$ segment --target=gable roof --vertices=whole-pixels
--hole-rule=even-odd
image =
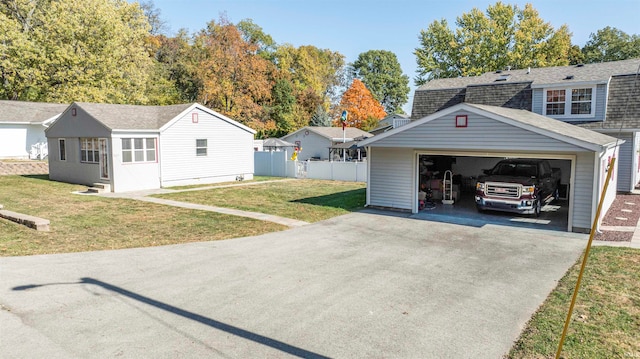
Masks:
[[[281,137],[282,139],[307,130],[325,138],[332,141],[337,140],[342,140],[343,136],[343,132],[342,127],[324,127],[306,126],[294,132]],[[354,139],[360,137],[372,137],[373,134],[354,127],[346,127],[344,135],[345,135],[345,138]]]
[[[32,124],[34,125],[43,124],[48,121],[56,118],[69,106],[65,104],[19,101],[4,100],[0,100],[0,123],[23,124]]]
[[[111,130],[162,130],[176,120],[178,120],[180,115],[186,112],[197,108],[247,131],[256,134],[255,130],[252,129],[219,113],[197,103],[156,106],[112,104],[75,102],[69,108],[76,106],[84,111],[107,128]]]
[[[436,79],[430,81],[419,87],[416,91],[421,91],[465,88],[463,87],[503,83],[531,83],[532,87],[555,85],[566,85],[586,83],[607,83],[612,76],[634,74],[638,71],[640,64],[640,58],[626,60],[576,65],[522,69],[487,72],[479,76]],[[507,80],[500,81],[501,77]]]
[[[398,133],[405,131],[411,131],[412,128],[424,124],[448,114],[463,110],[475,113],[534,132],[566,142],[576,144],[594,150],[599,150],[604,147],[609,147],[625,141],[620,141],[613,137],[579,127],[525,110],[520,110],[494,106],[465,103],[461,103],[418,120],[416,120],[409,124],[392,130],[385,133],[360,142],[359,146],[366,146]]]

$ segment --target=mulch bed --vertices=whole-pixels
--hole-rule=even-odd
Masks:
[[[618,194],[616,198],[604,217],[601,223],[604,226],[612,226],[635,227],[640,219],[640,195],[630,194]],[[596,233],[593,240],[610,241],[631,241],[634,232],[608,231],[601,231],[604,233]]]

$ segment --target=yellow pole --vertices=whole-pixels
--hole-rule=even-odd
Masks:
[[[572,314],[576,301],[581,282],[590,250],[596,230],[597,223],[608,187],[615,163],[615,157],[610,160],[609,168],[604,186],[597,209],[595,217],[593,221],[587,246],[584,254],[582,263],[570,305],[564,325],[564,327],[556,354],[555,358],[559,359],[561,353],[568,329]]]

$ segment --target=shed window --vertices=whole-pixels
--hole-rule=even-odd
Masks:
[[[66,161],[66,140],[64,139],[59,139],[59,160],[62,161]]]
[[[80,138],[80,162],[89,163],[99,163],[99,149],[98,138]]]
[[[156,162],[156,138],[122,138],[122,163],[141,162]]]
[[[207,156],[207,139],[196,139],[196,156]]]

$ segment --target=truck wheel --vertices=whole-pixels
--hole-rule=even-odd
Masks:
[[[535,217],[539,217],[541,212],[541,208],[542,204],[540,199],[537,199],[534,206],[534,213]]]

